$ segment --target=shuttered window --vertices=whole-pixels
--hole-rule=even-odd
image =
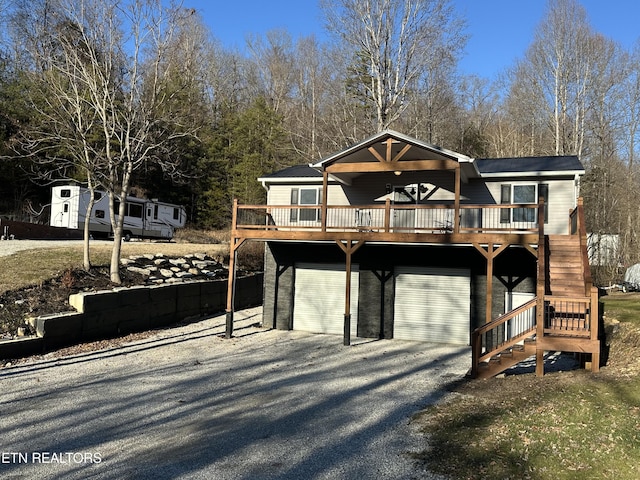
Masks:
[[[500,204],[511,204],[511,184],[502,184],[501,187],[501,195]],[[511,210],[504,208],[500,210],[500,223],[510,223],[511,219]]]

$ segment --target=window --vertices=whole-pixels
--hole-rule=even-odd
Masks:
[[[98,191],[94,191],[94,201],[99,201],[102,197],[102,193]]]
[[[179,208],[174,208],[173,211],[173,219],[175,220],[179,220]]]
[[[513,203],[518,204],[536,203],[536,185],[513,185]],[[512,214],[512,222],[523,222],[532,223],[536,221],[536,213],[535,209],[527,208],[514,208]]]
[[[125,203],[125,216],[133,217],[138,218],[143,218],[143,205],[138,203]],[[114,210],[116,215],[118,215],[120,205],[120,201],[116,200],[114,202]]]
[[[131,203],[127,204],[128,207],[128,211],[127,215],[131,217],[140,218],[144,217],[143,216],[143,206],[140,204]]]
[[[321,196],[318,188],[293,188],[291,191],[291,205],[319,205]],[[320,209],[292,209],[290,215],[290,222],[307,221],[315,222],[320,220]]]
[[[70,189],[62,189],[60,194],[62,198],[68,198],[71,196],[71,192]]]
[[[106,211],[98,209],[100,210],[96,210],[95,215],[96,218],[103,219],[105,218],[105,212]]]
[[[526,204],[537,203],[539,197],[543,197],[545,204],[545,224],[548,223],[548,210],[549,193],[548,184],[525,184],[517,185],[503,184],[501,187],[501,193],[500,204]],[[536,213],[536,209],[530,208],[522,208],[506,209],[501,209],[500,216],[500,223],[507,223],[515,222],[524,223],[533,223],[537,222]]]

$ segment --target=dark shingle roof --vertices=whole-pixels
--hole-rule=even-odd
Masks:
[[[322,178],[322,173],[306,164],[304,165],[298,165],[286,168],[264,176],[262,178],[293,178],[310,177],[308,178],[318,177]]]
[[[499,158],[491,159],[476,159],[475,163],[481,175],[488,176],[499,174],[538,172],[583,172],[584,168],[577,156],[546,156],[540,157]],[[261,177],[267,179],[306,178],[322,178],[322,173],[306,164],[289,167]]]
[[[475,164],[482,175],[502,173],[541,172],[585,171],[577,156],[546,156],[544,157],[530,157],[508,158],[486,159],[476,159]]]

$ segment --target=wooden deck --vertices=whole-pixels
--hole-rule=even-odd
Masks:
[[[229,285],[227,299],[227,338],[233,332],[233,313],[234,269],[236,252],[245,240],[317,242],[335,242],[344,252],[348,279],[350,274],[352,254],[365,243],[471,245],[485,257],[487,264],[487,278],[493,278],[493,261],[506,248],[513,245],[523,246],[538,260],[537,298],[527,304],[490,321],[472,333],[472,375],[478,377],[492,376],[532,354],[536,355],[536,374],[544,374],[543,351],[556,350],[591,354],[593,372],[599,367],[598,316],[597,292],[592,287],[586,248],[586,234],[581,200],[568,219],[570,235],[549,237],[544,234],[544,205],[542,200],[537,204],[474,205],[449,204],[443,205],[392,205],[388,199],[384,204],[339,206],[325,205],[239,205],[234,201],[231,237]],[[350,344],[350,282],[347,282],[345,297],[345,345]],[[491,319],[493,295],[492,282],[487,281],[486,318]],[[509,210],[519,212],[517,216],[503,214]],[[523,315],[534,320],[521,322]],[[523,220],[513,223],[514,216]]]

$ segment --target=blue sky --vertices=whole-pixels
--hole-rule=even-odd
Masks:
[[[543,17],[547,2],[543,0],[452,0],[454,6],[467,20],[467,32],[470,36],[460,67],[461,73],[493,78],[520,58],[532,40],[534,30]],[[272,29],[285,28],[294,38],[314,34],[321,40],[324,36],[321,14],[316,0],[184,0],[184,6],[197,8],[211,29],[214,36],[227,47],[244,48],[246,35],[251,34],[262,35]],[[595,30],[619,42],[626,48],[631,48],[640,36],[640,0],[581,0],[581,4],[586,8],[589,20]]]

